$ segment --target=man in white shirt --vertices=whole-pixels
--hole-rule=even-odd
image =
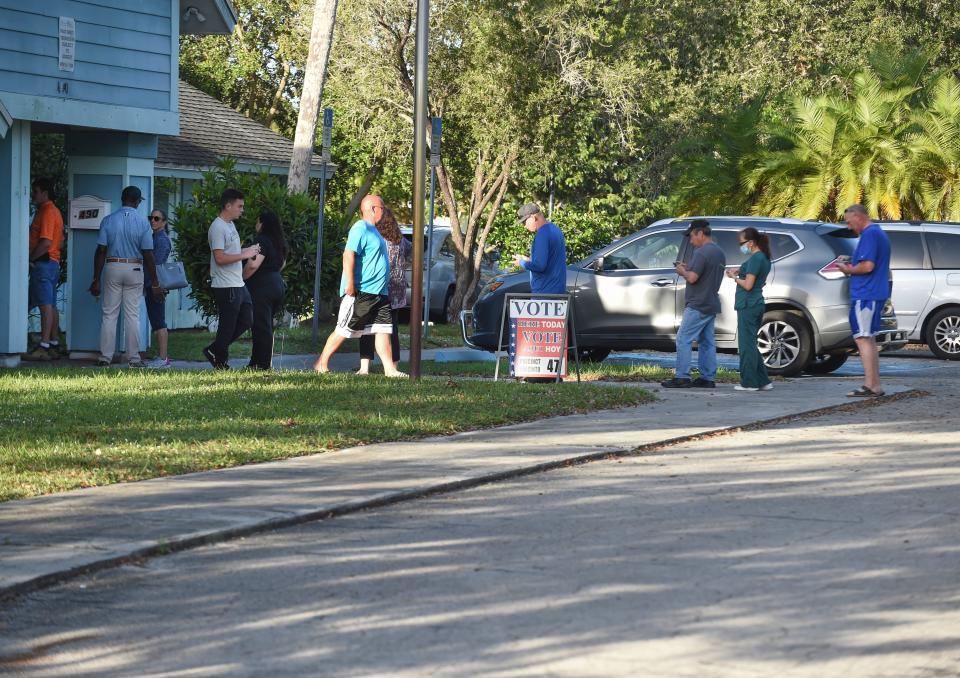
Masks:
[[[252,258],[260,252],[259,244],[241,249],[239,235],[233,222],[242,216],[244,209],[244,194],[236,189],[226,189],[220,197],[221,212],[208,229],[208,242],[211,250],[210,265],[212,291],[217,305],[218,315],[218,328],[214,342],[203,349],[203,354],[215,369],[228,369],[229,346],[251,327],[253,318],[251,298],[242,278],[243,260]]]

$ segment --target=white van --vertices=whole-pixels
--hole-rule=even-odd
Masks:
[[[884,221],[879,223],[890,239],[893,286],[892,298],[898,321],[898,329],[906,331],[909,341],[924,342],[937,357],[950,360],[960,360],[960,224],[928,221]]]

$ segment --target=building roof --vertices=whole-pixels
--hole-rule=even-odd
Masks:
[[[263,125],[237,112],[222,102],[181,80],[179,86],[180,136],[159,136],[155,172],[156,176],[176,176],[186,178],[200,178],[200,173],[212,169],[221,158],[230,157],[236,160],[238,169],[242,171],[265,169],[275,174],[287,174],[293,147],[293,142]],[[311,164],[311,176],[321,176],[321,158],[315,152]]]

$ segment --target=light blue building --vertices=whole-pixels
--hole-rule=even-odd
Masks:
[[[0,365],[17,365],[19,354],[27,349],[27,296],[31,134],[45,132],[63,133],[68,157],[69,199],[91,194],[110,202],[113,209],[119,207],[121,189],[127,185],[138,185],[145,196],[152,196],[159,135],[176,136],[180,133],[178,59],[180,34],[230,34],[238,17],[228,0],[39,0],[29,3],[0,0]],[[99,311],[93,298],[84,292],[92,276],[94,231],[71,230],[65,316],[70,350],[81,352],[95,349],[99,332]],[[144,213],[153,206],[143,203]]]

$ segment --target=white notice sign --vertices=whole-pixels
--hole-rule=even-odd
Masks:
[[[59,17],[59,70],[69,72],[74,72],[76,37],[76,32],[75,19],[68,17]]]

